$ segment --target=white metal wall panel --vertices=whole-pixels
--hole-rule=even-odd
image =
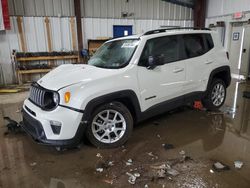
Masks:
[[[3,74],[0,76],[4,78],[3,79],[2,81],[6,83],[11,83],[12,81],[12,75],[13,75],[11,71],[12,71],[10,60],[10,48],[9,43],[8,36],[2,33],[3,34],[0,34],[0,67],[0,74]],[[1,84],[3,84],[2,82]]]
[[[62,48],[62,43],[61,28],[60,18],[53,17],[53,19],[52,17],[50,21],[51,25],[52,37],[53,50],[56,51],[60,51]]]
[[[23,23],[25,35],[26,39],[27,51],[32,52],[37,52],[38,50],[38,45],[36,40],[37,40],[35,24],[34,17],[25,17],[27,18],[23,19]]]
[[[72,40],[70,26],[70,19],[68,18],[62,18],[61,20],[61,24],[62,40],[63,38],[62,42],[62,46],[63,50],[69,51],[73,49],[72,44]]]
[[[18,51],[19,51],[20,47],[19,49],[19,42],[17,32],[18,34],[17,30],[18,32],[17,26],[16,17],[10,17],[11,28],[13,29],[7,31],[7,35],[9,44],[9,47],[11,51],[14,49]]]
[[[47,45],[47,41],[45,25],[44,17],[36,17],[35,19],[34,17],[35,26],[36,38],[37,36],[36,40],[37,44],[37,51],[40,52],[48,51]]]
[[[248,0],[208,0],[208,6],[207,17],[212,17],[226,15],[241,11],[250,11],[250,1]]]

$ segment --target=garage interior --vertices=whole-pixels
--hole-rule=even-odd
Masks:
[[[250,72],[250,5],[249,0],[101,0],[0,0],[0,187],[87,187],[184,187],[204,188],[208,187],[221,188],[250,187]],[[150,30],[173,27],[202,28],[209,28],[219,33],[221,43],[229,57],[232,81],[230,86],[227,90],[227,97],[224,105],[217,111],[208,111],[200,106],[199,100],[195,105],[184,106],[144,121],[134,126],[133,134],[126,143],[121,147],[110,149],[100,149],[93,146],[86,140],[78,147],[59,151],[52,147],[37,144],[26,134],[22,130],[8,129],[6,125],[10,122],[5,117],[18,122],[22,122],[22,108],[24,100],[29,96],[29,90],[31,83],[37,81],[53,69],[64,64],[86,64],[100,46],[110,39],[144,33]],[[159,174],[163,164],[167,170],[170,164],[175,167],[167,174]],[[225,169],[216,171],[213,166],[217,163],[224,165]],[[131,175],[137,179],[133,182],[128,181]],[[243,165],[237,168],[237,164]]]

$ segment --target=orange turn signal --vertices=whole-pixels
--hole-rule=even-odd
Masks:
[[[68,103],[70,100],[70,96],[71,96],[70,92],[66,92],[64,95],[64,99],[65,103]]]

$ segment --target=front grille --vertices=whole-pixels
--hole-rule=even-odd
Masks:
[[[29,98],[32,102],[41,107],[43,107],[45,104],[45,96],[46,92],[43,88],[32,85],[30,90],[30,94]]]

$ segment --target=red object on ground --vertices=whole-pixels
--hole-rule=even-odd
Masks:
[[[197,109],[202,110],[203,108],[202,102],[200,101],[195,101],[194,104],[194,108]]]
[[[2,8],[3,19],[4,23],[4,27],[6,30],[10,30],[11,28],[9,13],[8,8],[8,0],[1,0]]]

